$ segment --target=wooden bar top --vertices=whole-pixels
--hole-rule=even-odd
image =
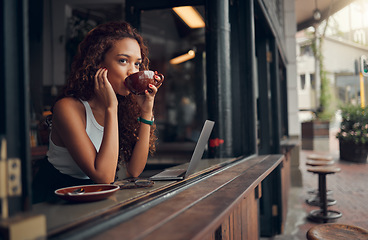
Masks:
[[[283,155],[268,155],[237,159],[208,159],[202,160],[196,174],[183,181],[156,181],[151,188],[126,189],[120,190],[110,197],[102,201],[85,203],[73,203],[62,200],[51,203],[34,204],[32,213],[46,215],[48,238],[62,238],[71,236],[92,239],[118,238],[123,231],[124,239],[136,239],[140,238],[157,239],[163,234],[168,236],[172,239],[191,239],[195,236],[203,236],[207,230],[215,228],[221,220],[220,216],[230,209],[240,199],[249,193],[253,193],[263,179],[283,161]],[[175,166],[179,168],[184,166]]]

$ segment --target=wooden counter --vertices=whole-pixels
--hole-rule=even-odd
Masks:
[[[34,205],[33,212],[46,215],[48,234],[49,239],[56,238],[79,239],[83,238],[94,239],[215,239],[215,235],[224,237],[232,236],[236,239],[259,239],[259,211],[258,200],[261,196],[261,182],[277,167],[281,164],[284,159],[283,155],[268,155],[266,156],[258,156],[242,159],[214,159],[202,160],[197,173],[193,177],[183,181],[156,181],[153,187],[145,189],[130,189],[120,190],[108,199],[90,203],[71,203],[61,200],[51,203],[43,203]]]

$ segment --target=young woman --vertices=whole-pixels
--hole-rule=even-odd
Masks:
[[[70,76],[62,94],[58,99],[53,107],[52,126],[48,155],[48,160],[34,180],[34,198],[46,198],[44,191],[49,194],[58,188],[72,185],[92,183],[110,183],[114,181],[118,164],[122,166],[127,177],[138,177],[144,169],[149,151],[154,152],[156,138],[154,134],[153,113],[154,99],[158,89],[152,85],[148,87],[153,91],[146,91],[144,95],[134,95],[124,86],[124,81],[127,76],[138,71],[148,69],[147,47],[144,45],[142,37],[126,22],[111,22],[98,26],[90,31],[79,46],[78,52],[73,62]]]

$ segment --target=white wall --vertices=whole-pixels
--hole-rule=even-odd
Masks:
[[[354,61],[362,55],[368,55],[368,48],[361,45],[356,44],[352,43],[348,43],[335,39],[326,37],[323,44],[323,52],[325,69],[330,72],[337,73],[354,73]]]
[[[311,75],[315,73],[315,64],[314,57],[308,56],[300,56],[302,57],[297,57],[297,76],[298,104],[298,109],[314,109],[315,107],[316,102],[315,97],[315,93],[314,89],[312,89],[311,79]],[[301,83],[301,75],[305,75],[305,84],[304,88],[302,88]]]
[[[296,30],[295,1],[293,0],[285,0],[284,3],[285,42],[286,49],[287,63],[287,84],[288,102],[288,106],[289,136],[300,136],[300,126],[298,114],[299,110],[298,103],[297,76],[296,55],[296,42],[295,38]]]
[[[332,38],[326,37],[324,41],[322,50],[324,59],[323,63],[328,74],[327,75],[333,85],[336,81],[335,76],[337,74],[350,75],[354,75],[355,69],[354,61],[359,59],[360,55],[368,55],[368,48],[354,43],[348,43]],[[309,76],[315,72],[315,64],[313,56],[303,55],[305,56],[298,56],[297,59],[298,103],[299,109],[315,109],[315,91],[311,88]],[[306,85],[304,89],[301,88],[301,75],[306,74]]]

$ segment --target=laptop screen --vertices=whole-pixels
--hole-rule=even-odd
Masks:
[[[192,155],[189,165],[187,169],[167,169],[155,175],[150,177],[153,180],[179,180],[185,178],[194,173],[202,157],[207,143],[213,128],[214,124],[214,122],[209,120],[206,120],[203,127],[195,148]],[[184,175],[185,172],[185,177]]]

